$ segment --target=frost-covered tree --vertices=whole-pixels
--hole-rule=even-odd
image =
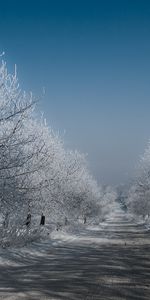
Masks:
[[[65,224],[70,220],[71,222],[81,218],[96,218],[106,214],[112,205],[115,198],[115,193],[109,188],[100,188],[90,173],[85,155],[75,151],[65,149],[63,140],[47,126],[46,121],[42,118],[37,118],[35,112],[35,102],[32,95],[21,91],[19,87],[16,71],[14,75],[9,74],[6,67],[6,65],[3,61],[0,70],[0,209],[3,220],[4,235],[12,228],[16,234],[21,229],[26,235],[30,233],[31,229],[35,229],[39,221],[35,222],[33,217],[40,217],[43,212],[46,217],[46,223],[57,223],[58,221]],[[31,224],[30,229],[24,224],[27,224],[26,219],[29,214],[31,215]]]
[[[116,189],[110,186],[101,186],[100,189],[100,196],[101,210],[101,214],[102,218],[104,218],[108,215],[115,209],[116,205],[117,193]]]
[[[129,190],[127,202],[128,209],[133,213],[137,215],[143,216],[143,219],[146,215],[150,215],[150,144],[149,142],[148,146],[145,151],[143,156],[140,159],[137,169],[136,174],[137,172],[136,177],[130,189]]]
[[[12,209],[14,210],[19,206],[16,204],[20,202],[20,198],[24,195],[19,188],[19,186],[21,183],[23,168],[31,157],[31,153],[25,153],[24,149],[26,144],[31,143],[35,136],[28,134],[24,134],[24,127],[30,118],[32,110],[33,103],[32,96],[29,96],[24,93],[21,93],[17,80],[16,73],[13,75],[8,74],[6,64],[2,63],[0,70],[0,197],[1,201],[0,202],[2,209],[2,213],[7,216],[8,220],[8,215]]]
[[[6,226],[7,228],[11,220],[10,226],[12,226],[12,222],[16,224],[23,223],[25,216],[34,203],[37,205],[39,198],[39,192],[45,183],[40,175],[44,170],[49,160],[50,155],[48,151],[48,143],[46,143],[46,135],[47,129],[42,120],[36,120],[34,117],[34,107],[35,102],[33,99],[32,94],[28,95],[20,90],[16,74],[10,75],[7,71],[6,64],[2,63],[0,70],[0,200],[1,214],[3,215],[5,228]]]

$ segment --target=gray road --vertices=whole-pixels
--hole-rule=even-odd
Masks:
[[[71,300],[81,300],[112,299],[116,300],[119,299],[136,300],[141,299],[146,300],[150,300],[150,234],[143,225],[139,225],[130,220],[124,213],[118,214],[102,227],[93,229],[82,230],[80,234],[79,239],[66,242],[61,242],[57,241],[52,245],[48,242],[44,242],[43,247],[39,244],[36,244],[36,252],[29,253],[28,255],[22,252],[9,250],[10,262],[0,264],[0,299],[20,300],[24,299],[28,299],[44,300],[48,299]],[[8,256],[7,250],[2,251],[3,262]]]

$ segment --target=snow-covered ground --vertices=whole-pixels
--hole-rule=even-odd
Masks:
[[[132,216],[127,216],[122,212],[118,210],[114,215],[113,213],[107,221],[99,225],[90,225],[77,227],[73,229],[69,228],[67,232],[63,231],[54,231],[48,240],[33,243],[23,248],[8,248],[0,250],[0,299],[11,300],[31,300],[29,299],[42,300],[51,299],[68,300],[123,299],[135,300],[139,299],[150,300],[150,234],[143,224],[134,223]]]

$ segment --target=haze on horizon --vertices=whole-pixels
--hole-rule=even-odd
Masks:
[[[44,113],[49,125],[63,135],[65,130],[66,147],[75,148],[88,154],[88,158],[91,169],[98,181],[105,184],[117,184],[128,181],[134,172],[134,168],[140,156],[143,152],[150,137],[150,119],[149,115],[150,107],[150,23],[150,2],[146,0],[142,1],[125,0],[81,1],[45,1],[25,1],[9,1],[1,3],[0,20],[1,52],[5,51],[4,59],[7,63],[8,69],[12,70],[17,63],[19,81],[24,90],[31,90],[40,100],[40,108]]]

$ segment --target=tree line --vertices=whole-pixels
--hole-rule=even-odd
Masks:
[[[150,142],[149,142],[147,147],[144,152],[144,153],[140,158],[136,168],[136,173],[135,177],[130,185],[130,187],[127,194],[126,200],[126,204],[130,212],[145,219],[145,218],[149,219],[150,213]]]
[[[44,117],[37,117],[36,109],[37,103],[32,94],[24,92],[20,89],[16,72],[10,74],[7,69],[6,63],[2,61],[0,69],[0,209],[1,225],[0,229],[1,239],[7,235],[12,235],[12,231],[16,238],[19,231],[26,227],[27,219],[30,213],[30,221],[33,230],[39,221],[36,222],[36,218],[42,214],[46,217],[46,221],[56,224],[59,222],[63,223],[70,219],[75,220],[91,218],[96,218],[101,219],[110,211],[116,197],[116,192],[110,187],[105,187],[99,186],[89,171],[87,160],[85,155],[76,150],[65,149],[64,142],[62,138],[48,126]],[[27,230],[22,231],[27,235]],[[35,217],[32,223],[33,216]]]

